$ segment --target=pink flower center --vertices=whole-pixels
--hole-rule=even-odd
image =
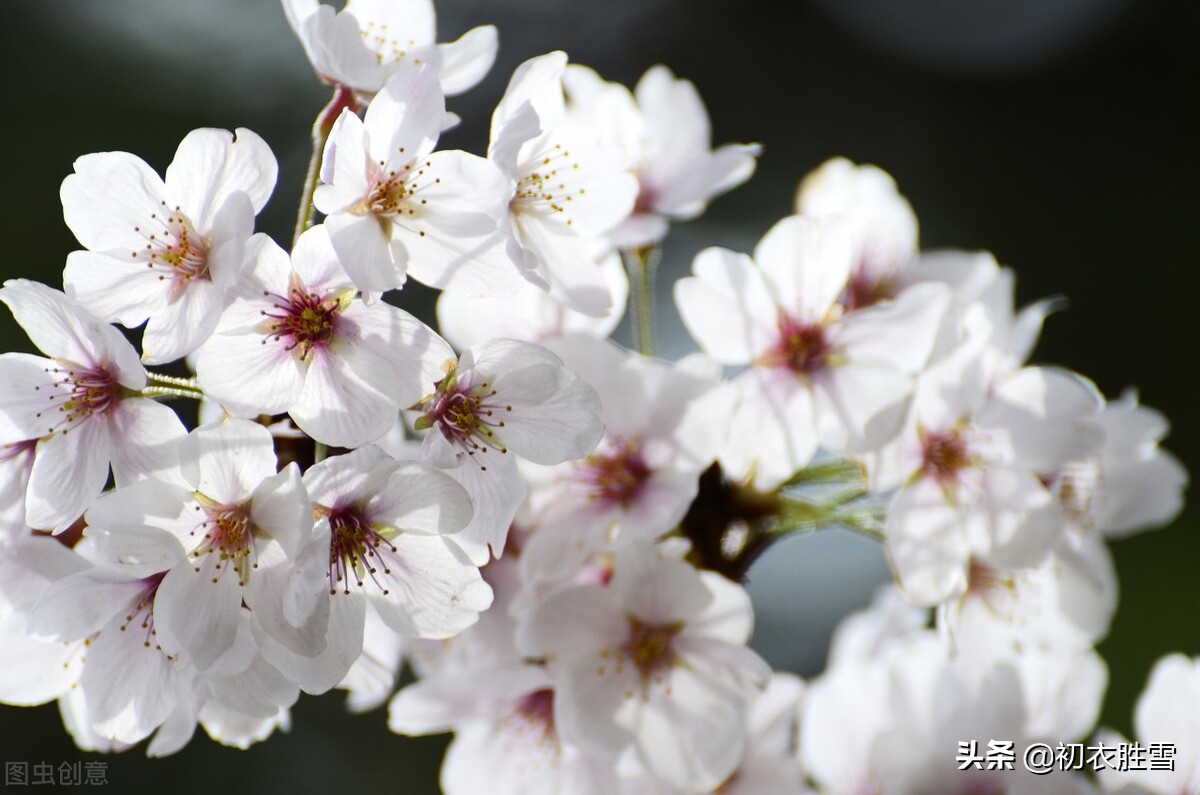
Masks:
[[[328,509],[319,506],[314,513],[318,519],[325,515],[329,518],[331,531],[328,576],[331,595],[336,594],[340,588],[343,594],[350,594],[351,579],[359,588],[364,585],[364,575],[375,583],[385,596],[391,592],[377,578],[377,574],[391,575],[391,570],[383,559],[384,554],[396,552],[396,548],[390,541],[371,526],[356,508]]]
[[[104,416],[121,398],[121,387],[104,365],[88,369],[77,369],[76,365],[62,362],[62,366],[47,368],[47,372],[58,377],[58,381],[50,387],[34,386],[35,391],[48,393],[49,409],[36,413],[36,417],[48,420],[47,436],[60,432],[65,434],[76,425],[95,416]]]
[[[948,432],[926,433],[922,438],[922,472],[944,485],[957,479],[959,471],[973,465],[973,458],[966,442],[956,429]]]
[[[587,457],[580,465],[581,478],[589,489],[589,500],[628,507],[637,496],[653,473],[643,457],[639,440],[626,441],[617,439],[603,452],[599,452]]]
[[[197,505],[195,510],[204,512],[206,518],[197,528],[203,535],[200,543],[191,555],[198,564],[205,555],[214,555],[214,574],[211,581],[216,584],[225,571],[233,570],[237,572],[239,586],[245,586],[249,579],[251,570],[258,568],[254,546],[252,529],[246,507],[241,505],[234,506],[214,504],[205,506]],[[194,564],[194,570],[199,573],[202,566]],[[198,530],[192,530],[189,535],[195,535]]]
[[[811,376],[824,369],[833,350],[828,340],[824,323],[803,323],[783,314],[778,321],[779,337],[774,347],[761,359],[761,363],[769,367],[786,368],[797,374]]]
[[[852,311],[865,308],[892,297],[894,293],[894,285],[892,280],[885,278],[881,279],[872,276],[868,268],[860,267],[851,277],[842,295],[841,302],[846,311]]]
[[[512,412],[513,406],[499,400],[497,391],[486,382],[471,387],[458,383],[456,373],[452,372],[436,384],[436,391],[413,407],[426,413],[415,423],[418,430],[435,427],[451,445],[464,451],[470,456],[494,449],[505,455],[508,448],[499,440],[495,429],[504,428],[506,423],[501,418]],[[486,465],[481,465],[481,470],[486,470]]]
[[[177,205],[172,211],[164,200],[161,212],[152,213],[148,226],[135,226],[134,231],[146,239],[144,250],[132,252],[132,257],[146,262],[147,267],[158,272],[160,280],[172,279],[174,291],[179,292],[193,279],[211,280],[208,266],[209,242],[195,231],[190,222]]]
[[[308,358],[313,349],[327,347],[334,338],[341,306],[335,296],[324,296],[309,292],[298,286],[293,287],[288,297],[275,296],[276,304],[272,311],[263,310],[261,314],[271,319],[269,326],[270,332],[263,342],[280,341],[285,343],[288,351],[300,350],[299,357],[302,361]]]
[[[636,667],[644,681],[672,666],[677,658],[672,645],[675,638],[682,630],[684,626],[683,622],[674,622],[660,625],[645,623],[634,617],[629,615],[630,631],[629,639],[623,649],[630,662]]]

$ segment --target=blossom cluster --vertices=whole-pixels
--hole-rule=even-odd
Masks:
[[[675,363],[653,358],[647,291],[666,231],[753,175],[756,145],[712,146],[707,112],[694,86],[656,65],[632,91],[553,51],[522,63],[495,109],[485,154],[437,148],[441,133],[459,122],[444,98],[471,89],[492,67],[498,36],[490,26],[440,44],[430,1],[350,0],[341,12],[309,0],[283,0],[286,17],[333,99],[314,125],[314,162],[290,249],[254,228],[278,176],[271,148],[251,130],[198,129],[185,137],[163,176],[127,152],[84,155],[61,185],[64,219],[82,248],[68,255],[61,289],[22,279],[6,282],[0,296],[42,354],[0,354],[0,702],[25,706],[55,701],[81,749],[118,752],[147,739],[150,756],[178,752],[201,726],[214,740],[243,748],[287,727],[298,694],[343,689],[354,712],[388,705],[389,727],[402,735],[454,731],[441,776],[446,793],[879,793],[1196,792],[1200,782],[1199,664],[1177,655],[1160,663],[1138,713],[1139,740],[1179,746],[1176,770],[1084,778],[956,769],[958,741],[1077,741],[1093,732],[1108,674],[1096,650],[1118,602],[1108,540],[1166,523],[1180,511],[1187,473],[1160,445],[1167,421],[1130,393],[1109,401],[1084,375],[1027,362],[1054,301],[1015,308],[1013,273],[985,252],[921,250],[916,215],[886,172],[834,158],[801,181],[794,206],[749,253],[707,248],[673,289],[677,310],[700,351]],[[749,647],[754,611],[742,582],[752,562],[788,533],[830,526],[862,531],[884,544],[897,582],[837,631],[826,672],[811,683],[772,668]],[[439,290],[436,329],[399,307],[408,278]],[[629,303],[637,310],[638,352],[608,340]],[[175,410],[177,400],[199,400],[199,421]],[[394,693],[404,665],[417,679]]]

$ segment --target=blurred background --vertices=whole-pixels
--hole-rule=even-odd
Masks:
[[[1076,368],[1112,397],[1131,386],[1174,422],[1167,445],[1194,472],[1200,471],[1200,419],[1195,414],[1200,274],[1200,129],[1196,109],[1200,54],[1200,6],[1187,0],[724,0],[610,0],[604,4],[554,0],[442,0],[438,38],[449,41],[477,24],[498,24],[502,43],[497,64],[484,84],[449,104],[465,120],[440,145],[483,153],[490,114],[514,67],[529,57],[560,48],[609,79],[633,84],[650,65],[662,62],[696,83],[713,116],[714,143],[758,141],[765,146],[758,172],[746,186],[717,201],[703,219],[676,227],[668,239],[659,297],[660,350],[671,358],[692,349],[671,305],[669,282],[689,271],[693,254],[710,244],[748,251],[775,220],[789,213],[798,179],[833,154],[876,164],[893,174],[920,217],[922,246],[988,249],[1017,270],[1021,303],[1049,295],[1069,296],[1070,309],[1051,318],[1034,360]],[[0,73],[6,74],[0,169],[0,276],[35,278],[59,287],[65,256],[77,246],[62,220],[57,188],[77,155],[110,149],[134,152],[162,172],[183,135],[195,127],[250,127],[266,139],[279,158],[281,179],[258,228],[287,244],[309,152],[309,128],[330,92],[315,79],[275,0],[196,0],[179,4],[137,0],[46,0],[6,6],[0,32]],[[147,762],[142,747],[116,757],[85,756],[73,748],[53,706],[34,709],[0,707],[0,759],[33,763],[104,759],[114,791],[236,792],[277,791],[435,792],[443,739],[403,739],[387,733],[384,711],[348,717],[338,695],[300,699],[292,730],[246,752],[224,749],[201,735],[174,758]],[[1171,527],[1114,545],[1123,596],[1110,636],[1100,648],[1112,671],[1102,722],[1128,733],[1132,707],[1154,660],[1171,650],[1200,655],[1200,510],[1193,506]],[[790,539],[772,550],[750,574],[759,621],[755,644],[775,666],[811,676],[821,671],[831,630],[842,615],[865,605],[889,571],[878,544],[834,531]],[[29,343],[6,312],[0,319],[0,350],[29,350]],[[428,306],[430,292],[404,291],[406,307]]]

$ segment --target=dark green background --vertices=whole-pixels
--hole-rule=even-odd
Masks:
[[[1175,426],[1167,444],[1194,472],[1200,453],[1195,391],[1200,196],[1196,80],[1200,55],[1200,9],[1185,0],[1111,0],[1089,21],[1085,3],[1063,0],[1042,7],[1065,9],[1058,17],[1011,25],[1029,5],[999,0],[911,0],[906,12],[867,36],[853,31],[815,2],[696,0],[590,3],[545,0],[443,1],[443,40],[485,21],[501,27],[501,55],[491,78],[450,105],[466,120],[442,145],[483,151],[488,117],[514,66],[531,56],[559,47],[610,78],[632,84],[649,65],[662,61],[696,82],[712,111],[715,141],[761,141],[766,149],[755,179],[667,240],[666,279],[685,273],[695,251],[714,243],[747,250],[776,219],[789,212],[796,183],[804,173],[835,153],[878,164],[893,174],[919,214],[925,247],[989,248],[1018,271],[1021,302],[1052,294],[1070,296],[1070,310],[1051,319],[1035,359],[1071,367],[1093,378],[1109,396],[1136,385],[1144,402],[1165,412]],[[57,188],[77,155],[96,151],[131,150],[162,170],[185,132],[198,126],[251,127],[271,144],[281,164],[281,180],[259,227],[287,242],[307,156],[310,121],[326,99],[273,0],[194,0],[188,3],[43,1],[5,5],[0,31],[0,71],[5,77],[0,145],[0,273],[60,284],[62,264],[75,242],[62,222]],[[383,712],[347,718],[336,696],[301,699],[291,732],[241,754],[199,738],[173,759],[147,762],[138,751],[107,759],[113,791],[234,792],[435,792],[440,741],[399,739],[387,733]],[[1128,731],[1132,705],[1155,658],[1173,650],[1200,655],[1197,512],[1189,509],[1172,527],[1114,545],[1123,594],[1111,635],[1101,648],[1113,672],[1103,720]],[[862,556],[867,574],[838,594],[775,565],[767,592],[795,605],[793,625],[764,624],[763,647],[775,664],[818,673],[830,627],[847,605],[863,605],[882,565],[878,550],[851,540],[838,553]],[[78,758],[53,707],[29,710],[0,707],[0,761],[57,762]],[[664,351],[674,354],[686,349],[665,288],[660,294]],[[821,541],[802,537],[786,544],[787,554],[820,568]],[[28,343],[9,317],[0,318],[3,349],[27,349]],[[1053,21],[1065,34],[1036,49],[1028,42],[1050,30]],[[405,292],[410,307],[429,298]],[[964,22],[963,7],[982,13]]]

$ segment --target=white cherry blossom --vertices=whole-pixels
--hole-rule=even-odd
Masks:
[[[670,365],[624,350],[609,341],[576,334],[554,344],[566,363],[597,390],[603,407],[605,435],[590,455],[551,467],[528,465],[521,467],[529,486],[529,499],[519,519],[532,530],[522,549],[521,566],[527,582],[556,581],[573,575],[589,554],[609,550],[615,545],[656,540],[676,527],[697,494],[699,475],[714,461],[719,448],[723,418],[705,412],[702,400],[717,384],[719,372],[712,363],[698,356]]]
[[[497,339],[470,348],[414,408],[422,413],[416,424],[418,429],[428,429],[422,444],[422,460],[452,471],[470,494],[475,507],[475,519],[455,540],[479,566],[486,562],[489,548],[496,557],[502,553],[509,525],[525,495],[525,486],[518,471],[515,455],[544,466],[579,459],[593,450],[604,432],[600,403],[595,388],[566,368],[557,356],[541,346],[515,340]]]
[[[236,415],[249,417],[287,412],[301,429],[320,442],[351,448],[381,437],[392,425],[398,409],[412,404],[422,396],[424,385],[440,377],[444,363],[454,358],[449,346],[425,325],[404,311],[383,303],[365,304],[339,264],[323,225],[308,230],[298,241],[291,258],[267,237],[257,235],[250,244],[253,266],[246,275],[238,299],[225,311],[214,335],[197,351],[196,375],[206,395]]]
[[[555,682],[554,719],[561,736],[592,754],[615,755],[632,746],[646,769],[669,784],[692,792],[714,789],[732,774],[742,758],[745,740],[743,727],[752,699],[766,686],[771,669],[745,645],[751,632],[751,610],[746,592],[718,575],[700,572],[681,560],[664,558],[649,544],[626,547],[618,553],[609,585],[581,585],[558,591],[534,608],[518,625],[518,647],[527,655],[546,658]]]
[[[1135,707],[1134,726],[1138,743],[1148,752],[1150,745],[1155,743],[1168,744],[1175,751],[1169,767],[1161,762],[1152,770],[1149,760],[1145,760],[1143,769],[1116,770],[1106,765],[1098,773],[1099,780],[1105,791],[1128,795],[1186,795],[1200,790],[1200,660],[1176,653],[1165,656],[1157,661]],[[1112,732],[1101,732],[1096,741],[1111,747],[1128,740]]]
[[[1064,536],[1064,511],[1038,475],[1098,449],[1103,433],[1089,420],[1101,403],[1094,386],[1071,373],[1051,368],[1022,368],[1001,382],[994,393],[974,412],[962,407],[947,413],[931,409],[920,413],[915,427],[905,432],[898,443],[903,484],[891,501],[886,522],[887,548],[903,589],[916,603],[933,605],[968,590],[972,559],[988,569],[1020,569],[1039,565]]]
[[[436,19],[432,0],[349,0],[341,11],[313,0],[283,0],[283,8],[290,26],[299,39],[317,75],[326,82],[347,87],[367,99],[380,90],[389,77],[408,68],[429,64],[435,70],[444,93],[452,96],[465,92],[482,80],[493,64],[498,44],[497,30],[491,24],[474,28],[450,44],[436,44]]]
[[[156,593],[156,626],[159,644],[171,655],[182,655],[200,671],[208,671],[234,644],[245,603],[258,617],[285,613],[284,595],[265,587],[270,578],[259,571],[274,565],[292,568],[312,525],[312,512],[295,463],[278,472],[271,434],[260,425],[236,418],[194,430],[181,445],[181,474],[170,480],[147,479],[100,497],[87,512],[88,531],[104,559],[139,576],[165,571]],[[299,651],[320,652],[326,615],[306,616],[315,625],[306,638],[294,641]],[[323,592],[323,578],[292,577],[295,598]],[[276,633],[284,643],[293,639],[283,628]],[[266,548],[278,544],[282,554],[274,554]]]
[[[815,218],[840,217],[850,226],[854,250],[852,270],[841,301],[847,309],[862,308],[885,298],[894,297],[902,273],[917,257],[918,222],[910,204],[898,191],[895,181],[884,171],[872,165],[857,165],[844,158],[833,158],[805,177],[796,193],[795,210],[799,214]]]
[[[599,317],[589,316],[567,307],[552,294],[530,282],[522,281],[511,295],[479,297],[460,291],[444,291],[438,298],[437,306],[438,328],[449,343],[460,350],[500,337],[548,345],[555,340],[571,334],[587,334],[600,338],[606,337],[614,331],[624,315],[630,287],[628,275],[618,252],[612,250],[597,263],[614,300],[607,314]]]
[[[568,59],[564,52],[552,52],[526,61],[514,72],[506,92],[493,114],[488,156],[510,179],[514,189],[508,212],[509,254],[530,279],[544,286],[565,306],[596,318],[608,314],[613,302],[610,290],[592,252],[594,238],[605,233],[628,216],[637,194],[637,182],[616,156],[601,143],[595,131],[570,124],[565,112],[562,78]]]
[[[245,246],[253,231],[255,215],[263,209],[275,185],[277,164],[266,142],[249,130],[197,129],[185,136],[162,180],[141,158],[122,152],[90,154],[75,160],[74,173],[64,180],[61,193],[65,221],[86,250],[69,255],[63,279],[67,293],[102,319],[133,327],[146,323],[142,359],[149,363],[169,362],[191,353],[212,333],[223,310],[231,300],[243,267]]]
[[[761,148],[758,144],[728,144],[713,150],[709,116],[693,83],[676,77],[668,67],[657,64],[643,75],[632,94],[624,85],[607,82],[589,68],[571,64],[562,78],[573,123],[601,130],[605,141],[615,148],[638,179],[638,194],[630,216],[606,235],[617,247],[634,248],[656,244],[666,236],[670,221],[689,220],[699,216],[713,198],[740,185],[753,175]]]
[[[905,291],[894,300],[845,314],[837,302],[849,278],[852,252],[847,227],[835,220],[820,222],[794,215],[777,223],[758,244],[753,259],[721,248],[702,251],[693,264],[694,276],[675,283],[676,302],[685,325],[707,354],[725,365],[752,365],[729,382],[734,401],[730,437],[720,462],[736,477],[750,477],[761,489],[775,486],[809,463],[819,445],[844,453],[882,445],[899,431],[916,374],[925,366],[950,299],[947,289],[933,284]]]
[[[365,292],[382,292],[402,285],[408,273],[425,284],[482,294],[510,292],[524,281],[506,252],[504,238],[497,227],[506,214],[512,188],[506,176],[488,160],[460,151],[434,151],[446,115],[443,96],[430,66],[404,71],[386,83],[361,119],[348,109],[336,121],[325,146],[320,185],[313,196],[316,207],[327,216],[325,225],[337,256],[354,283]]]
[[[37,442],[25,497],[25,522],[32,528],[62,531],[72,524],[106,485],[110,463],[118,485],[174,465],[172,442],[186,433],[173,409],[136,394],[146,386],[146,374],[132,345],[113,327],[100,321],[61,292],[28,280],[8,280],[0,291],[0,297],[46,358],[22,353],[0,354],[0,442],[10,454],[28,453],[28,443]]]
[[[308,692],[324,692],[343,680],[362,651],[367,603],[390,629],[407,637],[449,638],[477,621],[479,613],[490,606],[493,594],[476,569],[444,535],[461,530],[471,518],[471,503],[465,491],[450,477],[432,468],[412,462],[397,462],[377,447],[369,446],[319,462],[304,473],[304,484],[313,501],[314,515],[319,518],[311,539],[311,559],[306,551],[302,556],[325,571],[325,591],[318,597],[327,605],[329,618],[325,649],[315,656],[298,655],[269,637],[259,636],[265,657]]]

